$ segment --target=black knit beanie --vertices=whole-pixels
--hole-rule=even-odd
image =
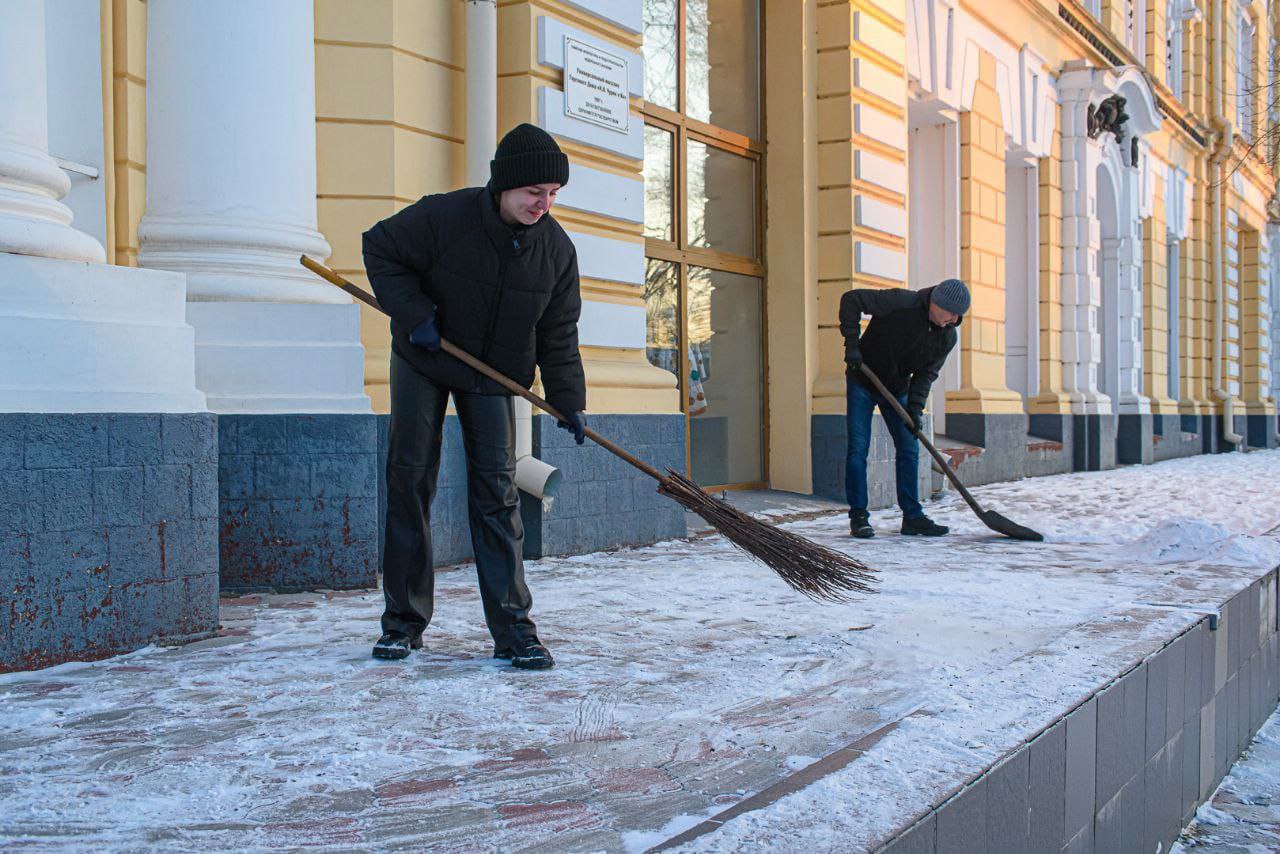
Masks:
[[[522,123],[511,130],[502,138],[491,161],[491,189],[496,193],[515,188],[551,183],[566,185],[569,177],[569,162],[552,137],[542,129],[527,123]]]

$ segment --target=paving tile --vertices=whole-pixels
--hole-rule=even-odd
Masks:
[[[1066,718],[1065,784],[1066,788],[1065,811],[1065,827],[1068,840],[1073,840],[1077,838],[1081,830],[1092,827],[1092,822],[1095,811],[1095,791],[1098,701],[1091,699]]]
[[[1175,640],[1165,651],[1167,658],[1167,684],[1164,726],[1167,738],[1171,739],[1180,731],[1187,716],[1185,694],[1187,687],[1186,671],[1187,663],[1187,641],[1185,635]]]
[[[988,801],[990,789],[985,780],[980,780],[941,806],[937,812],[937,854],[966,854],[984,849],[987,843]]]
[[[988,851],[1026,851],[1030,840],[1030,747],[1023,747],[989,773],[985,782],[988,788],[987,805],[987,837],[986,846]]]
[[[883,854],[933,854],[937,849],[937,813],[932,813],[885,847]]]
[[[1058,722],[1029,745],[1030,836],[1027,849],[1032,852],[1058,852],[1067,840],[1065,834],[1066,770],[1066,723]]]
[[[1142,851],[1145,826],[1144,806],[1145,802],[1145,775],[1139,773],[1123,787],[1119,796],[1121,803],[1121,852]]]
[[[1169,737],[1166,727],[1166,721],[1169,705],[1169,670],[1173,659],[1167,647],[1148,659],[1146,663],[1147,674],[1145,736],[1145,752],[1143,756],[1143,763],[1150,761],[1165,745]]]
[[[1122,822],[1121,818],[1122,802],[1121,794],[1117,793],[1114,797],[1100,808],[1096,815],[1093,829],[1094,833],[1093,843],[1096,854],[1123,854],[1122,841]]]
[[[1122,757],[1122,769],[1124,783],[1140,774],[1145,763],[1145,756],[1147,712],[1147,685],[1149,672],[1147,665],[1143,663],[1122,678],[1124,689],[1124,706],[1122,718],[1122,735],[1120,746]]]

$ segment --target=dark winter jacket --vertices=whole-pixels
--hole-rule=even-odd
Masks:
[[[502,387],[443,352],[430,352],[409,342],[409,334],[434,311],[441,336],[526,387],[533,383],[536,364],[549,402],[564,414],[585,410],[585,384],[578,344],[577,324],[581,308],[576,253],[570,238],[549,214],[528,228],[511,228],[500,219],[494,197],[487,188],[470,188],[423,198],[374,226],[362,236],[365,267],[378,300],[391,317],[392,349],[419,372],[447,387],[489,394],[508,394]]]
[[[841,332],[845,339],[846,363],[858,356],[873,371],[889,391],[896,395],[908,394],[907,409],[918,412],[924,408],[930,389],[958,337],[956,327],[938,327],[929,320],[929,301],[932,288],[916,291],[897,289],[857,289],[845,292],[841,298],[839,314]],[[846,374],[874,391],[870,381],[850,367]],[[860,321],[864,314],[872,316],[864,333],[860,329]]]

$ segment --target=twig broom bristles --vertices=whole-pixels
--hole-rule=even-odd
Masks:
[[[873,593],[874,570],[846,554],[824,547],[741,512],[724,501],[714,498],[686,477],[671,470],[665,475],[588,428],[585,434],[599,445],[659,482],[658,491],[704,519],[733,544],[772,569],[792,588],[814,599],[836,602],[849,600],[854,593]],[[446,340],[441,339],[441,349],[561,421],[567,420],[547,402]],[[375,297],[321,264],[303,255],[301,264],[361,301],[385,314]]]

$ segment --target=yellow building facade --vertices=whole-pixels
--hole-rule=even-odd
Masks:
[[[998,0],[502,0],[496,4],[497,132],[526,120],[552,131],[571,158],[574,176],[556,213],[583,257],[583,340],[591,413],[686,415],[688,468],[705,484],[840,494],[845,380],[836,309],[841,292],[856,287],[926,287],[949,275],[965,279],[974,295],[959,345],[930,402],[934,431],[948,444],[981,449],[969,471],[976,480],[1149,461],[1169,455],[1276,445],[1275,146],[1271,142],[1277,10],[1264,0]],[[491,151],[495,139],[468,140],[468,6],[463,0],[317,0],[315,7],[317,226],[332,248],[331,267],[363,284],[359,235],[373,223],[422,196],[466,185],[468,149]],[[108,247],[114,264],[136,264],[146,179],[146,4],[140,0],[101,0],[111,24],[106,112],[111,159]],[[566,40],[584,43],[627,64],[630,87],[627,131],[600,130],[566,114]],[[389,335],[384,318],[362,308],[365,390],[376,412],[386,412]],[[1104,121],[1120,97],[1125,122]]]

